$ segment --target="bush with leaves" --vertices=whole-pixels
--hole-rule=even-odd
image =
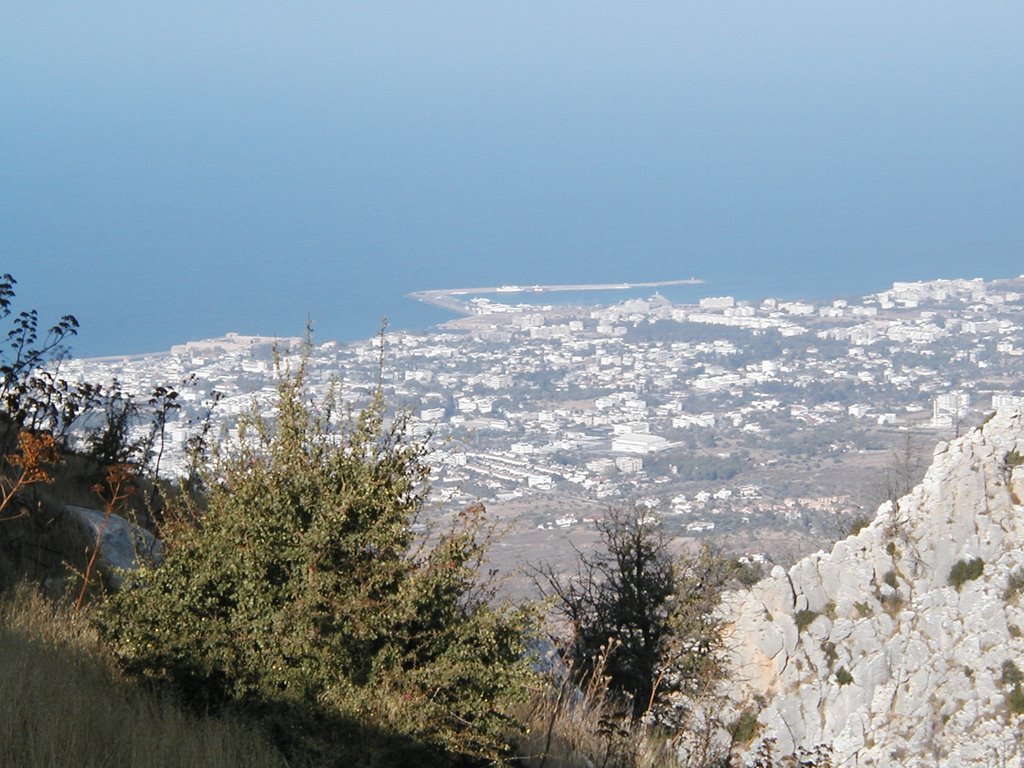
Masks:
[[[428,471],[422,447],[407,440],[401,415],[388,422],[381,397],[337,429],[307,398],[302,369],[281,379],[276,423],[251,417],[234,453],[223,458],[199,523],[168,528],[164,563],[134,574],[101,611],[101,627],[128,669],[171,684],[201,707],[235,702],[251,708],[298,713],[277,730],[283,744],[305,759],[362,761],[355,741],[310,744],[311,723],[326,716],[387,730],[450,753],[498,758],[504,751],[513,709],[533,677],[526,649],[533,620],[530,609],[492,605],[493,589],[479,577],[478,568],[491,534],[480,507],[469,508],[429,545],[418,543],[411,528],[424,503]]]
[[[712,693],[723,674],[723,621],[716,612],[723,589],[731,573],[733,563],[705,548],[688,557],[674,557],[657,522],[642,509],[614,510],[598,526],[604,548],[593,554],[578,553],[577,573],[567,578],[548,565],[537,568],[534,576],[540,590],[552,599],[556,610],[571,629],[571,635],[563,645],[570,668],[584,685],[601,659],[611,687],[626,703],[635,719],[648,714],[665,725],[683,726],[688,715],[688,705]],[[603,649],[612,649],[604,659]]]
[[[0,322],[13,317],[0,347],[0,408],[2,412],[5,444],[1,446],[6,452],[21,429],[57,431],[78,416],[91,396],[90,391],[59,379],[53,372],[44,368],[60,361],[67,353],[65,342],[77,333],[78,322],[72,315],[65,315],[54,325],[44,331],[39,328],[38,312],[34,309],[15,312],[13,306],[17,281],[8,273],[0,276]]]
[[[984,562],[980,557],[976,557],[969,560],[965,559],[961,559],[955,562],[951,568],[948,579],[949,584],[959,591],[966,582],[980,578],[984,571]]]

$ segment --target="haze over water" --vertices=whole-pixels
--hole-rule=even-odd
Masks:
[[[403,297],[408,291],[482,285],[705,279],[699,295],[822,297],[879,291],[895,280],[1012,276],[1024,272],[1024,4],[1002,2],[715,3],[349,2],[60,3],[7,0],[0,15],[0,269],[18,278],[19,307],[38,306],[45,321],[73,312],[83,324],[73,350],[85,356],[148,351],[226,332],[296,335],[311,315],[320,339],[369,337],[385,314],[395,327],[424,327],[450,316]]]

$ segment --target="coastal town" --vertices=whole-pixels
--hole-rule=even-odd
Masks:
[[[308,350],[307,375],[312,392],[360,407],[380,388],[392,412],[406,414],[410,436],[426,442],[432,467],[431,509],[439,518],[480,500],[528,544],[568,535],[613,505],[641,505],[676,537],[711,540],[756,561],[785,562],[838,536],[883,501],[896,498],[919,479],[936,443],[975,427],[999,404],[1024,403],[1024,280],[1023,276],[1006,280],[957,279],[895,283],[890,289],[856,299],[743,301],[729,296],[707,297],[692,305],[674,304],[658,294],[605,306],[516,304],[517,292],[459,297],[463,317],[424,332],[387,332],[359,343],[317,342]],[[219,441],[237,439],[239,419],[250,412],[272,416],[277,368],[295,368],[303,339],[275,339],[231,333],[223,338],[188,342],[156,355],[63,361],[61,376],[96,382],[116,381],[142,403],[156,386],[177,386],[179,408],[168,415],[162,472],[170,477],[183,472],[190,437],[206,422]]]

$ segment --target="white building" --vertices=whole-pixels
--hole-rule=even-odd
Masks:
[[[933,409],[932,426],[938,428],[946,428],[951,427],[965,417],[970,403],[970,395],[962,392],[953,392],[936,396],[933,402]]]
[[[994,393],[992,396],[992,408],[997,409],[1003,407],[1024,407],[1024,395],[1016,395],[1005,393]]]
[[[623,456],[615,459],[615,466],[621,471],[627,473],[633,473],[641,471],[643,467],[643,462],[640,458],[632,456]]]
[[[553,482],[551,477],[547,475],[532,474],[527,477],[527,483],[528,487],[540,490],[551,490],[553,486]]]
[[[731,296],[724,296],[720,297],[707,297],[699,299],[699,307],[706,309],[724,309],[733,307],[735,304],[735,298]]]
[[[612,441],[612,450],[618,452],[642,454],[649,454],[664,450],[670,446],[669,440],[659,436],[648,434],[625,433],[616,437]]]

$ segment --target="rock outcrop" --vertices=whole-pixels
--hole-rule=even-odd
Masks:
[[[79,532],[86,552],[90,553],[98,544],[99,550],[97,561],[98,571],[103,577],[105,584],[117,589],[121,582],[121,571],[137,569],[144,562],[161,561],[163,554],[163,543],[150,532],[116,514],[105,514],[97,510],[67,504],[64,509],[68,519]]]
[[[833,747],[835,764],[855,766],[971,766],[1016,764],[1024,759],[1024,725],[1024,547],[1024,414],[1019,410],[1003,410],[974,432],[949,443],[939,443],[924,481],[898,502],[884,504],[871,524],[823,552],[806,557],[787,571],[779,567],[749,591],[730,596],[735,675],[742,682],[744,706],[757,711],[761,737],[775,737],[779,753],[826,743]]]
[[[99,548],[91,573],[91,584],[115,588],[121,583],[121,571],[137,568],[143,561],[159,561],[163,553],[163,544],[148,531],[116,514],[105,515],[102,511],[73,505],[41,507],[4,522],[3,535],[0,539],[0,589],[26,579],[42,585],[45,591],[53,597],[76,595],[81,578],[98,544]]]

